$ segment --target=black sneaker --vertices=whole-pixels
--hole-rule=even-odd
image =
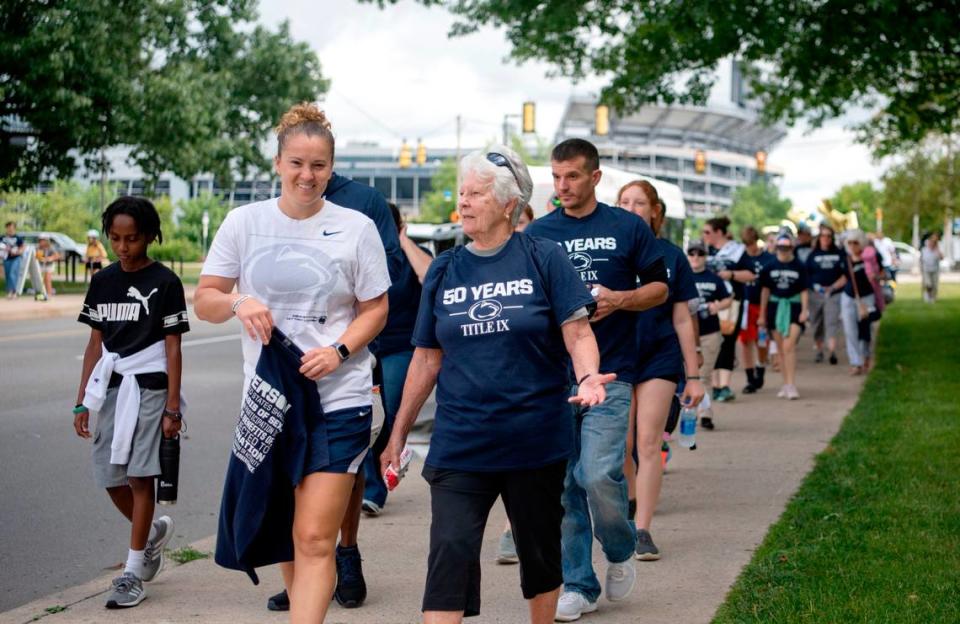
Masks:
[[[838,363],[838,359],[835,353],[831,353],[829,357],[829,364],[832,365],[837,365]]]
[[[714,430],[715,428],[714,424],[711,417],[704,416],[700,418],[701,422],[701,427],[707,430]]]
[[[762,389],[764,385],[765,371],[765,367],[755,367],[755,378],[753,384],[757,390]]]
[[[660,559],[660,554],[658,549],[655,545],[649,532],[644,529],[636,529],[635,558],[642,561],[654,561]]]
[[[361,557],[357,546],[343,547],[338,545],[336,551],[336,559],[337,581],[334,596],[338,603],[345,608],[355,608],[360,606],[365,600],[367,593],[365,582],[362,572]]]
[[[283,591],[270,597],[267,602],[267,609],[271,611],[288,611],[290,607],[289,597],[286,590]]]
[[[758,388],[751,383],[748,383],[742,390],[743,395],[744,394],[752,394],[757,392]]]
[[[815,359],[815,363],[822,363],[824,360],[824,355],[822,351],[818,351],[816,354]]]

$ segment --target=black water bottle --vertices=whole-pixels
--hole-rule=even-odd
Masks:
[[[172,505],[177,503],[180,452],[180,442],[179,435],[171,438],[162,438],[160,445],[160,463],[161,473],[158,479],[156,494],[157,503],[161,505]]]

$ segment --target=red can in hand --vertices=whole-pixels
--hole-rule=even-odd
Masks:
[[[395,468],[392,464],[389,464],[384,471],[383,477],[388,491],[394,490],[405,475],[414,455],[409,448],[404,448],[400,456],[400,464],[399,468]]]

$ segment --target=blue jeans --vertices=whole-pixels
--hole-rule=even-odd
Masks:
[[[579,592],[593,602],[600,597],[601,587],[592,565],[592,538],[597,536],[608,562],[619,563],[629,560],[634,554],[636,532],[628,516],[628,490],[623,470],[632,391],[632,384],[616,381],[606,385],[606,400],[602,404],[588,408],[575,407],[575,451],[567,467],[562,503],[565,513],[562,524],[562,564],[565,591]]]
[[[3,260],[6,289],[7,293],[15,292],[17,287],[17,283],[19,276],[22,256],[18,256],[14,257],[9,257]]]
[[[383,480],[379,457],[389,440],[396,414],[400,405],[403,387],[413,351],[405,351],[381,356],[379,363],[382,373],[381,395],[383,400],[385,417],[382,429],[371,451],[364,460],[363,468],[365,477],[364,499],[371,501],[381,507],[385,504],[388,492]]]

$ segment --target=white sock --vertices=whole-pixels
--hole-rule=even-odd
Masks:
[[[124,573],[131,573],[138,578],[142,579],[145,559],[145,550],[136,550],[130,549],[128,552],[128,557],[125,566]]]

